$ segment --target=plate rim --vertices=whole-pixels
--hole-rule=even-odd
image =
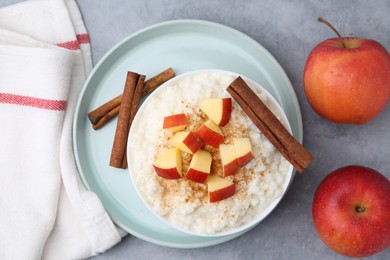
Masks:
[[[159,28],[180,25],[195,25],[195,24],[218,29],[228,33],[237,35],[239,39],[250,43],[271,61],[278,71],[289,90],[292,94],[291,99],[292,103],[296,111],[297,127],[295,134],[293,129],[293,134],[298,141],[303,142],[303,131],[302,116],[300,107],[296,93],[286,73],[274,56],[258,42],[246,34],[236,29],[226,25],[210,21],[194,19],[176,19],[162,22],[148,26],[129,35],[114,45],[103,55],[90,72],[78,96],[73,117],[72,138],[73,150],[77,168],[83,184],[88,190],[94,192],[99,197],[89,184],[86,176],[82,169],[79,153],[76,147],[78,147],[77,136],[78,116],[79,118],[81,104],[90,83],[93,79],[96,72],[115,51],[133,38],[148,32]],[[216,245],[233,239],[249,231],[253,227],[235,234],[219,237],[214,237],[209,241],[193,243],[178,243],[166,242],[161,240],[155,239],[130,229],[123,223],[114,217],[105,209],[113,222],[130,234],[144,240],[158,245],[177,248],[198,248]],[[197,237],[200,239],[211,239],[208,237]]]
[[[109,56],[125,43],[131,39],[146,32],[153,30],[157,28],[179,24],[198,24],[203,25],[207,27],[211,26],[213,27],[217,27],[221,29],[237,35],[249,42],[259,49],[271,60],[278,70],[283,76],[285,83],[287,83],[289,90],[295,95],[292,97],[292,101],[297,110],[297,121],[297,133],[292,132],[295,137],[299,142],[303,143],[303,124],[302,113],[298,99],[294,88],[287,74],[283,68],[273,55],[263,46],[258,42],[248,35],[232,27],[219,23],[205,20],[197,19],[177,19],[175,20],[170,20],[150,25],[144,28],[132,33],[121,40],[110,48],[100,59],[93,68],[89,74],[84,84],[82,89],[79,94],[76,106],[77,112],[80,105],[81,97],[83,96],[90,81],[95,73]],[[73,123],[75,122],[76,109],[75,111]]]

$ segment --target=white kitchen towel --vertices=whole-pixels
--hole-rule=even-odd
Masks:
[[[103,252],[121,240],[123,232],[115,227],[96,195],[86,190],[80,180],[75,163],[72,150],[72,119],[77,98],[86,77],[92,66],[89,39],[77,6],[74,0],[31,0],[0,9],[0,259],[81,259]]]

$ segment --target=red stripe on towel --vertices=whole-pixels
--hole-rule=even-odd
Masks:
[[[77,40],[74,40],[61,43],[57,43],[56,45],[70,50],[79,50],[80,48],[80,44],[87,44],[90,42],[89,35],[87,34],[77,34],[76,36]]]
[[[80,44],[86,44],[90,43],[89,35],[87,34],[80,34],[76,35],[76,36],[79,43]]]
[[[78,41],[76,40],[72,41],[71,41],[60,43],[55,44],[60,47],[61,47],[71,50],[78,50],[80,49],[80,45]]]
[[[0,103],[13,104],[17,105],[24,106],[34,107],[42,109],[59,111],[63,111],[66,109],[67,101],[63,100],[53,100],[34,97],[19,95],[12,94],[8,93],[0,93]]]

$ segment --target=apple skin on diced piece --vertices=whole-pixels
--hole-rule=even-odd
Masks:
[[[229,121],[231,116],[232,108],[232,102],[231,98],[208,98],[210,99],[206,99],[201,102],[200,107],[201,111],[206,114],[209,118],[211,120],[216,124],[220,126],[225,126]]]
[[[157,175],[163,178],[168,179],[178,179],[182,177],[182,162],[180,150],[176,148],[171,148],[162,152],[156,160],[153,165],[153,167]]]
[[[175,134],[169,141],[169,143],[180,150],[191,154],[195,153],[200,149],[201,149],[204,144],[202,140],[195,134],[192,132],[185,131],[181,131],[176,133]]]
[[[226,177],[232,175],[238,168],[237,159],[234,145],[230,144],[221,144],[219,148],[220,152],[220,155],[223,168],[223,176]]]
[[[183,130],[188,125],[188,121],[186,115],[182,113],[180,114],[176,114],[164,117],[163,125],[163,129],[166,129],[174,133]]]
[[[214,123],[213,121],[209,120],[207,120],[202,126],[197,129],[196,134],[198,136],[206,143],[210,145],[215,148],[218,148],[221,143],[222,143],[224,139],[224,135],[222,131],[219,126]]]
[[[238,167],[242,167],[249,163],[254,157],[253,154],[252,150],[252,146],[249,138],[245,137],[241,138],[233,138],[233,141],[237,159],[237,163]]]
[[[192,181],[200,183],[205,183],[206,180],[210,173],[212,158],[211,154],[209,152],[202,150],[198,150],[193,156],[188,170],[185,176],[185,178],[186,178]]]
[[[206,181],[208,188],[209,202],[211,203],[223,200],[228,198],[234,195],[235,193],[235,184],[229,180],[220,177],[215,175],[209,175],[209,176]]]
[[[232,102],[231,98],[222,98],[222,115],[221,120],[218,125],[221,126],[225,126],[229,121],[231,116],[232,108]]]

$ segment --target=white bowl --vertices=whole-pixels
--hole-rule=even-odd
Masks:
[[[179,75],[168,81],[155,90],[144,102],[137,113],[130,130],[127,149],[127,154],[130,176],[136,191],[147,207],[161,220],[176,229],[191,235],[212,237],[229,235],[251,229],[269,215],[278,204],[286,192],[294,176],[295,172],[290,163],[285,163],[284,180],[279,180],[279,196],[275,198],[264,208],[244,224],[218,232],[212,233],[206,230],[198,231],[204,227],[200,227],[197,231],[188,227],[193,225],[186,225],[174,223],[166,218],[159,212],[159,208],[151,198],[160,193],[157,179],[161,177],[157,177],[153,170],[153,163],[156,143],[155,136],[147,135],[148,131],[154,134],[160,135],[159,138],[166,138],[162,125],[163,116],[175,113],[180,113],[180,110],[173,111],[173,113],[164,113],[163,109],[170,105],[170,110],[175,110],[174,105],[169,103],[176,99],[173,95],[172,89],[177,88],[182,88],[180,84],[186,81],[194,83],[192,89],[185,90],[185,93],[194,92],[195,96],[200,95],[207,96],[208,89],[198,85],[205,84],[209,75],[222,75],[223,78],[229,78],[234,79],[240,75],[252,89],[261,91],[262,95],[266,96],[267,105],[291,133],[291,129],[287,117],[277,102],[261,85],[246,77],[233,72],[218,70],[198,70]],[[195,77],[202,82],[197,85],[192,81]],[[232,80],[223,85],[225,90]],[[196,96],[192,102],[200,101]],[[271,186],[269,193],[275,192]],[[253,200],[262,200],[261,196]],[[213,225],[219,225],[216,220]],[[160,143],[165,141],[158,139]],[[181,101],[177,99],[177,104]],[[189,214],[187,218],[193,215]],[[181,219],[180,216],[175,219]],[[229,95],[226,91],[225,95]],[[168,99],[168,103],[164,102]]]

